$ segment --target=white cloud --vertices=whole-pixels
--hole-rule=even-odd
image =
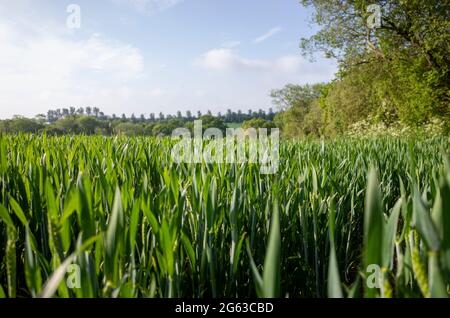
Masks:
[[[274,66],[283,72],[288,73],[295,72],[299,70],[303,61],[300,57],[291,55],[287,56],[284,56],[276,60]]]
[[[260,43],[265,41],[271,37],[275,35],[283,30],[282,28],[278,26],[273,28],[266,33],[256,38],[253,42],[254,43]]]
[[[140,12],[146,14],[150,14],[166,10],[179,4],[185,0],[112,0],[113,2],[121,4],[125,4],[130,5]]]
[[[120,98],[131,95],[122,89],[124,83],[143,77],[144,65],[143,56],[138,48],[97,35],[92,36],[83,40],[74,40],[70,37],[37,29],[32,33],[25,32],[26,29],[16,28],[14,24],[5,21],[0,23],[0,93],[1,117],[17,114],[33,115],[54,107],[67,107],[71,105],[85,105],[97,98],[98,92],[108,90]]]
[[[209,51],[204,54],[200,58],[196,60],[196,64],[204,68],[209,70],[222,71],[239,70],[248,69],[263,69],[267,67],[267,63],[265,61],[253,59],[253,60],[243,58],[238,55],[236,51],[231,49],[225,48],[221,48],[219,49],[214,49]]]
[[[226,48],[220,48],[208,51],[199,58],[195,60],[195,65],[199,66],[205,69],[215,71],[243,71],[247,70],[254,71],[265,71],[285,73],[293,73],[297,72],[302,64],[303,60],[300,56],[284,56],[273,60],[261,59],[250,59],[241,57],[237,50]]]

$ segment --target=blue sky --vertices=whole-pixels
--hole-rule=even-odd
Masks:
[[[79,0],[64,1],[44,0],[0,0],[0,118],[8,118],[18,114],[32,116],[55,108],[89,106],[98,107],[108,114],[145,114],[162,112],[173,114],[180,110],[225,112],[228,107],[234,110],[267,109],[271,107],[270,90],[289,83],[302,84],[332,80],[337,64],[318,55],[314,64],[303,58],[298,47],[300,38],[311,35],[315,28],[309,24],[311,12],[300,5],[297,0]],[[77,4],[81,11],[80,29],[69,29],[66,22],[70,14],[66,10],[69,4]]]

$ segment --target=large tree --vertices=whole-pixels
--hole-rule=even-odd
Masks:
[[[364,65],[369,65],[369,80],[361,85],[361,90],[373,85],[377,87],[376,94],[379,98],[379,104],[388,104],[396,110],[400,119],[409,122],[419,122],[434,116],[449,117],[450,49],[450,8],[448,0],[381,0],[375,1],[353,0],[302,0],[302,5],[315,7],[314,22],[322,28],[317,33],[308,39],[302,39],[301,47],[306,55],[321,50],[328,56],[338,59],[341,71],[340,79],[351,75],[354,70]],[[380,9],[380,24],[376,26],[377,9]]]
[[[322,129],[323,125],[322,121],[323,115],[319,103],[323,90],[327,87],[323,84],[307,85],[302,86],[298,85],[289,84],[281,89],[273,90],[271,94],[274,103],[282,111],[275,116],[275,124],[282,129],[283,135],[289,137],[314,135],[319,137],[322,133]]]

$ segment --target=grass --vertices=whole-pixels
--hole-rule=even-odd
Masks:
[[[256,164],[175,164],[170,156],[172,141],[168,139],[138,138],[15,136],[2,135],[0,141],[0,297],[350,297],[447,297],[450,279],[450,196],[449,139],[445,138],[416,141],[397,139],[340,140],[323,142],[283,140],[280,145],[280,168],[276,175],[261,175]],[[72,288],[67,272],[74,263],[80,268],[80,288]],[[366,269],[375,263],[380,269],[380,275],[372,276]],[[377,288],[368,288],[372,280],[379,283]]]

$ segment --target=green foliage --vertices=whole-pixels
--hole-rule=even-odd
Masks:
[[[170,136],[175,129],[180,128],[185,126],[189,127],[190,123],[185,124],[181,121],[176,119],[172,119],[165,122],[158,123],[154,126],[152,130],[152,134],[155,136]]]
[[[315,7],[314,21],[322,28],[309,39],[303,39],[301,44],[304,54],[308,55],[321,50],[328,56],[338,59],[340,70],[337,80],[330,84],[321,102],[325,118],[325,135],[341,134],[347,130],[349,126],[371,115],[377,123],[382,122],[388,126],[394,123],[401,123],[413,127],[427,124],[436,117],[448,122],[450,115],[450,89],[449,85],[450,67],[449,49],[450,35],[448,31],[450,24],[448,4],[438,0],[428,1],[413,0],[409,1],[373,1],[303,0],[302,5]],[[372,13],[367,11],[369,4],[378,4],[382,10],[382,25],[372,29],[367,22]]]
[[[305,136],[313,136],[317,137],[322,134],[323,126],[323,112],[319,104],[319,98],[326,87],[325,84],[306,85],[302,86],[289,84],[282,89],[272,91],[273,102],[285,110],[276,115],[275,120],[276,127],[281,127],[284,136],[288,137]]]
[[[142,125],[136,124],[130,122],[127,122],[123,123],[119,123],[116,127],[115,125],[114,132],[117,134],[123,134],[126,136],[138,136],[143,135],[143,129]]]
[[[202,122],[202,133],[204,133],[207,129],[211,128],[215,128],[220,130],[224,136],[226,131],[227,126],[221,118],[215,117],[211,115],[204,115],[199,118]],[[186,128],[190,129],[192,134],[194,133],[194,124],[195,123],[191,122],[185,125]]]
[[[251,128],[257,129],[261,128],[265,128],[269,130],[273,128],[276,128],[276,126],[274,122],[258,118],[256,118],[244,122],[241,127],[245,130]]]
[[[94,108],[96,116],[84,115],[84,109],[80,107],[77,111],[73,107],[70,112],[68,109],[59,109],[55,111],[49,111],[47,116],[43,115],[37,115],[35,119],[29,119],[18,116],[10,120],[0,120],[0,133],[45,133],[50,136],[71,135],[96,135],[109,136],[114,135],[137,136],[170,136],[175,129],[180,128],[189,128],[193,133],[194,120],[202,120],[203,132],[209,128],[219,128],[224,134],[227,127],[239,128],[245,120],[257,119],[256,123],[267,122],[271,122],[276,114],[270,109],[267,114],[261,109],[257,112],[252,112],[250,109],[248,114],[244,114],[240,111],[236,113],[229,110],[225,116],[220,115],[214,116],[210,114],[202,116],[200,112],[197,117],[193,117],[191,112],[187,112],[187,117],[182,117],[180,111],[177,117],[160,115],[160,119],[156,119],[153,113],[148,120],[143,114],[138,119],[134,116],[128,119],[124,114],[120,119],[114,115],[111,117],[105,116],[98,108]]]
[[[76,122],[79,127],[80,131],[84,133],[84,134],[91,135],[95,133],[97,128],[100,128],[105,125],[100,124],[98,120],[92,117],[84,116],[82,116],[76,120]]]
[[[0,132],[9,133],[21,133],[19,132],[28,133],[35,133],[42,129],[43,125],[36,120],[26,118],[22,117],[16,117],[11,120],[0,121]]]

